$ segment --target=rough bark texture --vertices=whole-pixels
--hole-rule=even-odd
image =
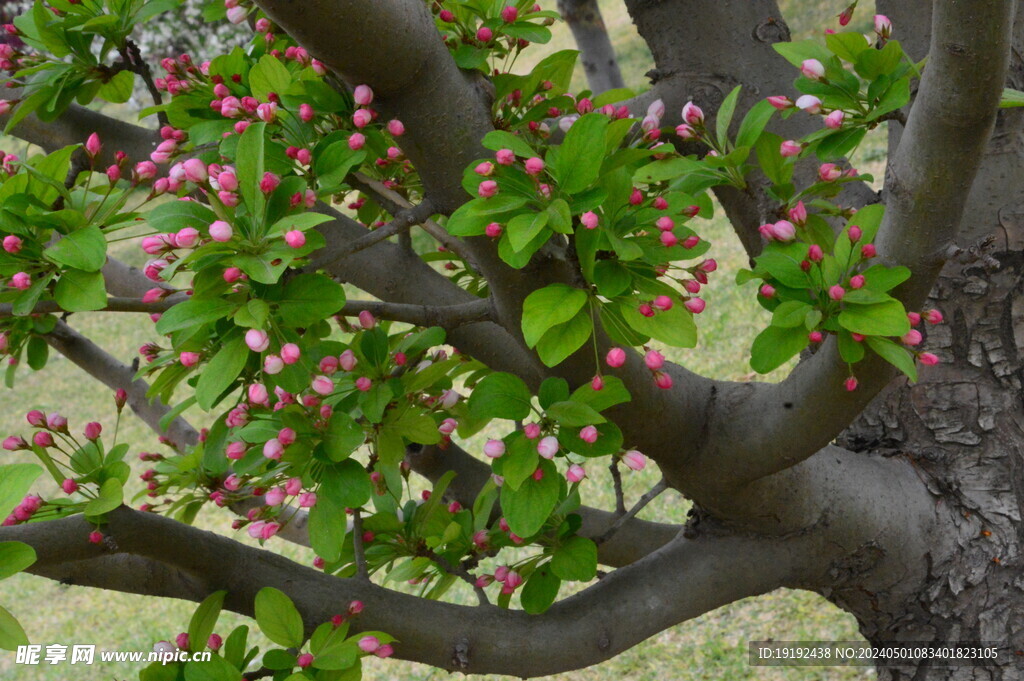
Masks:
[[[942,310],[948,324],[925,329],[927,346],[940,356],[942,364],[923,372],[917,385],[898,380],[874,400],[839,440],[851,450],[901,458],[912,465],[934,500],[934,544],[928,552],[929,573],[909,598],[893,600],[883,595],[834,590],[829,597],[856,615],[868,640],[981,641],[1006,642],[1011,665],[1000,668],[900,668],[880,670],[879,679],[1021,679],[1021,651],[1024,647],[1024,563],[1021,522],[1024,505],[1024,422],[1021,396],[1024,361],[1024,161],[1021,134],[1023,119],[1018,109],[1001,113],[967,203],[966,216],[955,243],[959,254],[945,265],[927,305]],[[918,59],[926,51],[930,14],[897,2],[879,4],[907,32],[906,49]],[[1024,87],[1022,23],[1018,16],[1007,86]],[[892,145],[900,143],[899,134],[890,136]]]

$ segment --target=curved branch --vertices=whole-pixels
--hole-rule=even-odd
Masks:
[[[359,598],[366,608],[354,624],[357,628],[383,630],[397,637],[396,656],[466,673],[514,674],[525,679],[596,664],[669,627],[743,597],[764,593],[780,586],[796,586],[818,578],[825,568],[805,565],[812,541],[805,536],[782,539],[731,537],[676,540],[631,566],[616,571],[582,592],[556,604],[543,615],[434,602],[381,588],[364,580],[336,578],[299,565],[283,557],[152,514],[121,508],[108,515],[107,540],[101,548],[85,540],[91,528],[81,517],[0,528],[0,539],[22,541],[36,548],[40,560],[30,569],[37,572],[68,561],[62,555],[69,546],[78,553],[89,553],[88,563],[118,553],[140,557],[206,579],[199,587],[186,580],[176,597],[198,600],[201,585],[226,589],[225,608],[252,617],[255,594],[268,585],[289,593],[301,613],[308,633],[342,608],[338,605]],[[141,570],[110,586],[133,593],[164,587],[147,582],[146,574]],[[80,583],[88,583],[88,576],[80,573]]]
[[[417,206],[401,209],[389,223],[365,234],[333,250],[330,261],[326,262],[322,266],[329,269],[342,261],[345,257],[371,247],[391,237],[405,232],[415,224],[419,224],[427,220],[433,212],[433,207],[429,200],[425,200]]]
[[[1016,4],[997,0],[985,0],[968,4],[945,0],[934,5],[930,59],[899,147],[890,161],[886,181],[887,211],[875,243],[885,264],[909,266],[914,276],[895,291],[909,309],[918,309],[930,291],[955,239],[965,204],[993,126],[1007,70],[1013,14]],[[815,354],[799,364],[789,377],[779,385],[734,386],[717,415],[711,446],[702,454],[703,472],[709,476],[740,471],[743,479],[752,480],[795,465],[829,443],[895,375],[895,370],[873,354],[856,369],[861,387],[849,393],[842,386],[849,373],[832,338]]]

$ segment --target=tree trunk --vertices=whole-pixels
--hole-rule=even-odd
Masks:
[[[574,36],[590,89],[596,94],[609,90],[626,87],[622,75],[597,0],[558,0],[558,8]]]
[[[941,310],[947,322],[939,326],[921,325],[926,349],[939,355],[941,364],[922,371],[917,384],[901,379],[882,392],[840,439],[840,444],[855,451],[872,451],[905,458],[935,499],[935,525],[928,560],[929,575],[912,596],[892,603],[885,594],[843,589],[824,594],[857,617],[863,634],[870,641],[994,642],[1007,647],[1000,651],[1002,665],[983,668],[961,667],[879,668],[879,680],[1024,679],[1024,525],[1020,524],[1024,502],[1024,412],[1021,393],[1024,370],[1024,153],[1021,137],[1023,116],[1016,108],[1001,114],[970,198],[958,242],[961,253],[948,262],[930,297],[930,306]],[[903,43],[916,59],[927,42],[928,13],[906,3],[879,4],[882,11],[890,11],[895,26],[919,28]],[[1008,87],[1024,87],[1021,20],[1017,21]],[[898,129],[891,137],[891,144],[898,144]]]

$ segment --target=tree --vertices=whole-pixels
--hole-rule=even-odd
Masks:
[[[33,437],[11,436],[4,445],[40,461],[1,467],[0,496],[11,516],[0,531],[0,567],[83,585],[203,602],[179,647],[202,651],[221,607],[251,616],[283,648],[261,661],[280,678],[353,678],[361,654],[393,655],[452,670],[534,677],[598,663],[663,630],[733,601],[785,586],[816,591],[853,614],[869,642],[998,641],[989,679],[1016,679],[1024,629],[1021,570],[1021,196],[1020,112],[1020,33],[1013,2],[879,2],[871,39],[842,27],[823,41],[793,42],[772,0],[626,1],[655,62],[649,91],[625,92],[594,2],[563,1],[594,93],[567,93],[576,54],[551,53],[526,74],[505,72],[521,51],[541,49],[556,14],[524,1],[331,0],[230,2],[207,15],[254,27],[251,45],[203,62],[165,58],[159,78],[130,39],[132,28],[175,6],[162,2],[50,2],[22,15],[9,30],[27,45],[3,52],[14,85],[4,90],[8,130],[48,152],[28,159],[3,159],[3,350],[41,370],[51,347],[92,374],[165,438],[170,449],[145,477],[153,500],[140,511],[124,507],[128,447],[91,424],[81,438],[59,417],[30,412]],[[764,373],[801,357],[781,383],[720,381],[667,361],[653,346],[693,347],[704,301],[696,294],[715,267],[699,234],[713,197],[727,214],[752,261],[738,276],[773,316],[752,347],[751,367]],[[126,366],[74,329],[75,317],[97,309],[160,315],[142,368]],[[664,478],[628,511],[620,489],[612,511],[580,504],[587,467],[641,468],[650,457]],[[307,543],[319,554],[316,570],[188,525],[207,502],[232,509],[252,537]],[[881,122],[890,126],[885,189],[876,195],[844,159]],[[151,127],[128,124],[81,107],[94,99],[126,101],[137,78],[152,92]],[[668,487],[693,500],[694,512],[684,528],[633,518]],[[916,661],[878,670],[881,678],[970,679],[975,670]],[[107,242],[124,229],[154,257],[141,272],[107,256]],[[209,678],[237,679],[248,660],[242,634],[228,638]],[[371,573],[425,583],[422,599],[373,583]],[[478,608],[439,600],[460,579],[473,586]],[[557,601],[562,582],[593,580],[599,563],[614,569],[576,595]],[[146,670],[142,679],[192,678],[191,662]],[[403,481],[414,472],[434,485],[418,504]],[[2,610],[4,646],[25,640],[18,624]],[[458,446],[490,424],[492,438],[477,453]],[[23,496],[43,470],[54,479],[50,494]],[[374,299],[349,301],[340,281]],[[210,424],[198,431],[182,415]]]

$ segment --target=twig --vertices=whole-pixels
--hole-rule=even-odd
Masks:
[[[139,298],[117,297],[108,298],[107,305],[99,311],[114,312],[133,312],[156,313],[163,312],[175,305],[189,299],[184,293],[169,296],[154,302],[144,302]],[[53,300],[39,301],[32,309],[30,313],[56,313],[65,311]],[[13,304],[0,304],[0,318],[13,316]]]
[[[423,553],[423,555],[433,561],[443,570],[447,573],[458,577],[472,586],[477,597],[479,605],[490,605],[489,600],[483,588],[476,584],[476,579],[467,570],[460,566],[453,566],[448,560],[427,548]]]
[[[357,571],[357,576],[362,579],[369,581],[369,576],[363,542],[363,529],[361,513],[359,509],[353,509],[353,545],[354,555]]]
[[[275,671],[265,667],[261,667],[260,669],[243,673],[243,678],[247,681],[254,681],[273,676]]]
[[[608,540],[626,523],[633,518],[647,505],[662,492],[668,488],[667,483],[663,477],[659,482],[641,497],[627,513],[618,517],[615,521],[600,537],[595,540],[596,545],[600,545]]]
[[[404,209],[409,209],[413,205],[404,197],[375,180],[359,172],[353,172],[345,179],[350,185],[369,195],[389,213],[396,215]],[[432,220],[426,219],[421,224],[422,228],[448,251],[454,253],[464,260],[473,269],[479,272],[479,268],[461,240],[451,235],[442,227]]]
[[[615,458],[609,466],[609,469],[612,476],[616,500],[616,513],[620,516],[626,513],[621,473],[619,469],[619,459]]]
[[[120,52],[131,70],[142,78],[153,101],[156,106],[162,105],[162,96],[155,84],[149,64],[143,58],[137,44],[131,40],[127,40],[125,49]],[[159,111],[157,115],[160,125],[165,126],[170,123],[165,112]]]
[[[337,264],[345,257],[366,249],[388,238],[408,230],[412,225],[417,224],[427,219],[433,212],[429,199],[425,199],[422,203],[402,211],[389,223],[352,241],[347,242],[331,253],[331,260],[322,266],[328,268]]]

